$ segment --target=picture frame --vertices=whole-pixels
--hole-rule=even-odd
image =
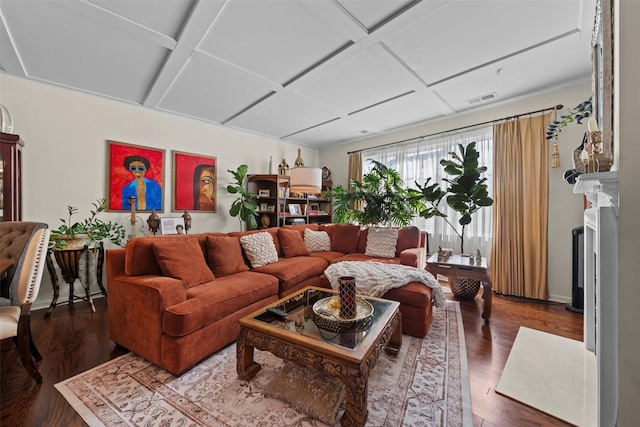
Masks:
[[[270,190],[268,189],[259,189],[258,192],[258,197],[261,198],[266,197],[270,197]]]
[[[186,233],[184,222],[184,219],[181,217],[170,217],[166,218],[160,218],[161,224],[161,234],[164,235],[187,234]]]
[[[165,163],[165,150],[111,140],[107,140],[107,211],[132,211],[131,197],[137,198],[133,207],[137,212],[149,212],[154,211],[158,213],[164,212],[164,185]],[[140,187],[145,189],[144,195],[137,194]],[[139,186],[140,180],[145,185]]]
[[[319,205],[318,203],[310,203],[309,205],[309,209],[312,210],[318,211],[320,210]]]
[[[186,210],[190,211],[217,212],[217,157],[203,155],[173,150],[173,194],[172,198],[173,202],[172,210],[179,212]]]
[[[261,203],[260,206],[260,211],[264,211],[262,212],[268,211],[268,204],[266,203]]]
[[[290,204],[288,205],[289,213],[292,215],[301,215],[301,208],[299,204]]]
[[[268,205],[267,207],[267,211],[270,212],[275,212],[275,205]]]

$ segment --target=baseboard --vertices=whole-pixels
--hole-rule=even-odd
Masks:
[[[558,295],[550,295],[548,301],[562,303],[567,304],[571,304],[572,302],[572,298],[564,296]]]

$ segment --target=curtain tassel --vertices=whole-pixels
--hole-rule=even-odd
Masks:
[[[557,142],[554,142],[552,149],[551,162],[551,167],[554,168],[560,167],[560,155],[558,147]]]

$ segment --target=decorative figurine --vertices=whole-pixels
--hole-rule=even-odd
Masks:
[[[182,217],[184,221],[185,230],[185,234],[188,234],[188,232],[191,228],[192,219],[191,216],[185,208],[184,215],[183,213]]]
[[[159,229],[160,222],[160,218],[159,217],[155,212],[155,210],[152,210],[152,212],[147,220],[147,223],[149,227],[149,230],[153,232],[154,236],[156,234]]]
[[[289,166],[286,162],[284,158],[278,168],[278,174],[281,175],[288,175],[289,173]]]
[[[477,266],[480,266],[482,263],[482,256],[479,249],[478,249],[476,253],[476,258],[475,262]]]

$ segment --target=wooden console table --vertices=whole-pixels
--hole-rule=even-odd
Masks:
[[[488,324],[491,313],[492,301],[492,287],[489,269],[486,258],[482,256],[482,261],[480,265],[471,265],[469,262],[469,257],[463,257],[460,255],[452,255],[445,261],[438,261],[438,254],[434,253],[427,261],[425,269],[435,276],[438,274],[449,277],[448,276],[474,279],[480,281],[483,286],[483,295],[484,305],[482,317]]]

